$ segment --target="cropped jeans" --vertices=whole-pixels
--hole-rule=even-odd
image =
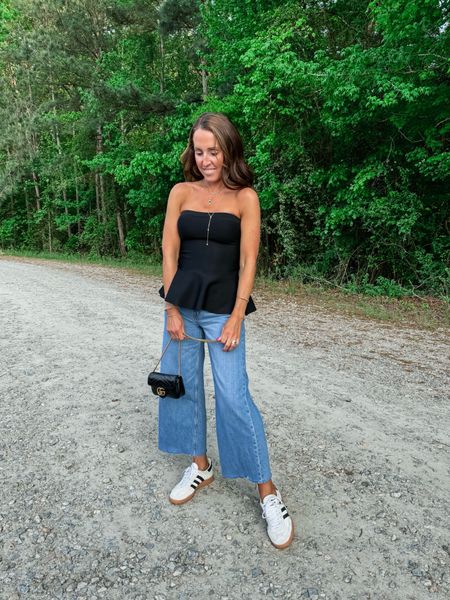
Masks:
[[[269,458],[263,420],[249,392],[245,358],[245,325],[243,321],[240,342],[236,348],[227,352],[223,351],[223,344],[219,342],[207,344],[185,338],[181,343],[181,371],[186,393],[178,399],[164,397],[159,400],[158,446],[161,451],[196,456],[206,454],[206,434],[207,430],[204,385],[204,367],[205,345],[208,345],[215,392],[216,432],[222,475],[228,478],[246,478],[255,483],[262,483],[271,479]],[[198,338],[217,339],[230,315],[212,313],[202,310],[195,310],[180,307],[186,334]],[[174,373],[178,372],[178,341],[173,340],[161,361],[161,372]],[[163,349],[170,338],[166,328],[167,316],[165,312]]]

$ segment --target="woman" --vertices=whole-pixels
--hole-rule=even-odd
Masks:
[[[218,341],[208,344],[215,390],[216,428],[222,475],[231,478],[244,477],[258,485],[262,514],[266,521],[269,538],[276,548],[286,548],[293,539],[293,524],[280,495],[272,481],[266,440],[262,418],[249,393],[245,361],[245,337],[244,316],[256,310],[250,295],[254,282],[260,235],[260,210],[258,196],[252,188],[252,175],[243,158],[243,148],[239,133],[225,115],[218,113],[203,113],[192,127],[187,148],[181,156],[186,182],[174,185],[169,195],[163,234],[163,286],[159,292],[166,302],[163,346],[170,339],[183,341],[181,365],[186,394],[181,399],[161,398],[159,402],[159,447],[162,451],[192,455],[192,462],[168,497],[173,504],[183,504],[192,498],[198,490],[212,482],[214,478],[212,464],[206,453],[206,417],[203,376],[204,344],[190,338],[206,338]],[[178,344],[171,343],[163,358],[161,368],[162,372],[176,372],[178,365]]]

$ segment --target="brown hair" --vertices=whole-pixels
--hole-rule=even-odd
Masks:
[[[180,158],[182,163],[186,181],[197,181],[203,178],[196,165],[193,140],[193,136],[196,130],[201,129],[208,130],[215,136],[220,147],[224,155],[224,163],[222,169],[222,180],[225,186],[231,189],[241,189],[247,187],[251,187],[253,183],[253,174],[243,157],[243,146],[241,137],[238,131],[225,114],[221,113],[203,113],[196,121],[190,131],[188,144]]]

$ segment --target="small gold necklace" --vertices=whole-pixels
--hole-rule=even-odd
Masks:
[[[223,188],[219,188],[214,191],[213,192],[209,186],[206,186],[207,191],[209,196],[207,200],[208,206],[210,206],[215,202],[217,198],[213,197],[216,196],[221,192],[223,191]]]
[[[210,206],[218,199],[213,197],[216,196],[221,192],[223,191],[223,188],[219,188],[214,191],[211,191],[210,187],[205,184],[209,196],[207,200],[208,206]],[[206,244],[204,245],[208,246],[209,244],[209,235],[212,217],[213,217],[215,213],[207,211],[208,216],[209,214],[209,219],[207,227],[206,238]]]

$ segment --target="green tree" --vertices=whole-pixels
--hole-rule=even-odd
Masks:
[[[191,122],[206,110],[226,112],[241,130],[263,208],[263,242],[260,257],[261,271],[276,276],[323,276],[356,289],[398,291],[403,286],[448,295],[449,211],[449,80],[448,76],[449,24],[448,5],[440,0],[324,1],[237,0],[180,2],[169,0],[73,0],[8,0],[0,3],[0,246],[27,247],[124,255],[129,252],[158,254],[167,195],[171,186],[183,177],[179,160]]]

